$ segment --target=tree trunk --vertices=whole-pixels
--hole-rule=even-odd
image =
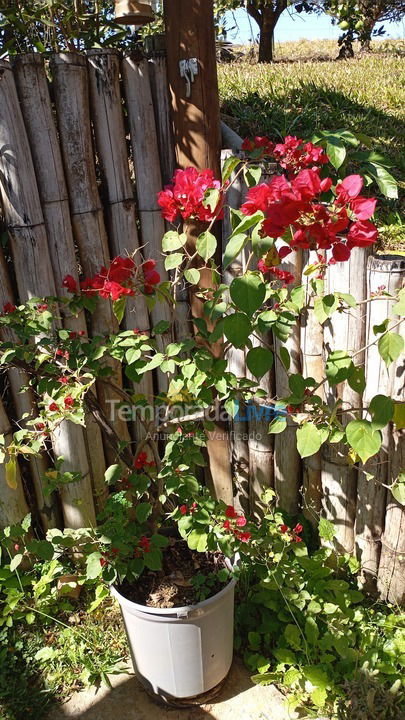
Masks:
[[[278,19],[278,15],[276,15],[271,7],[262,10],[262,19],[260,27],[259,52],[259,63],[269,63],[273,61],[273,42],[274,30]]]

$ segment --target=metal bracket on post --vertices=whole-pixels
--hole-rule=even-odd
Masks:
[[[189,98],[191,97],[191,86],[199,70],[198,62],[198,58],[190,58],[188,59],[183,59],[179,61],[180,76],[185,78],[186,82],[186,97]]]

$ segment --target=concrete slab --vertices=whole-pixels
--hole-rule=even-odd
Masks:
[[[235,660],[232,669],[222,690],[215,702],[196,708],[173,709],[162,707],[151,699],[133,674],[121,674],[110,678],[113,686],[112,690],[106,687],[94,688],[75,694],[68,702],[61,707],[53,710],[48,716],[49,720],[261,720],[291,720],[293,716],[288,713],[284,705],[284,696],[273,686],[256,686],[252,684],[249,673],[239,660]]]

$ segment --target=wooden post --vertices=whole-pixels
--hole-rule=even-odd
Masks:
[[[279,506],[292,516],[298,512],[300,502],[299,497],[302,479],[302,473],[301,460],[297,449],[296,438],[296,426],[287,416],[287,427],[282,434],[276,435],[274,440],[275,480],[275,489],[277,493]],[[300,346],[300,329],[297,325],[284,345],[290,353],[290,372],[301,372]],[[282,267],[294,275],[296,285],[300,285],[302,277],[302,254],[300,250],[288,255]],[[290,395],[287,373],[276,356],[275,368],[277,397],[281,398]],[[274,338],[275,349],[279,350],[281,345],[278,340]]]
[[[213,17],[213,0],[165,0],[164,5],[166,30],[167,70],[170,95],[176,158],[178,166],[182,168],[193,166],[200,170],[208,168],[212,169],[217,177],[220,178],[220,155],[221,141],[218,84],[217,79],[215,37]],[[207,433],[207,445],[211,474],[216,494],[226,502],[233,502],[232,481],[230,463],[229,437],[225,428],[219,424],[214,432]],[[188,87],[185,77],[180,76],[180,61],[195,58],[198,72]],[[200,288],[212,287],[211,272],[209,268],[201,268]],[[193,230],[191,223],[188,227],[189,249],[193,251],[199,229],[197,223]],[[191,307],[193,316],[198,317],[201,313],[201,303],[192,291],[191,296]]]
[[[364,466],[359,465],[356,523],[355,529],[356,539],[356,552],[361,564],[361,576],[368,590],[375,590],[381,550],[381,540],[386,512],[387,487],[390,476],[390,464],[393,458],[390,451],[395,444],[388,426],[382,430],[383,442],[380,451],[376,457],[371,458]],[[393,363],[387,368],[379,353],[376,344],[369,347],[365,354],[366,387],[364,394],[364,403],[367,407],[372,399],[377,393],[389,396],[396,400],[404,400],[403,384],[404,362]],[[384,286],[392,294],[402,287],[404,278],[405,260],[398,256],[377,256],[369,258],[367,269],[367,295],[378,291],[379,286]],[[380,324],[392,313],[393,301],[376,300],[367,304],[367,320],[366,345],[376,338],[373,330],[374,326]],[[391,537],[392,528],[386,530]],[[395,332],[401,333],[401,325]],[[369,478],[366,473],[374,476]]]
[[[0,155],[0,168],[2,179],[0,191],[7,223],[19,297],[23,303],[31,297],[42,297],[56,294],[44,220],[40,202],[30,148],[20,108],[13,76],[8,62],[0,61],[0,147],[8,149]],[[69,422],[63,422],[53,435],[52,439],[55,455],[64,457],[63,470],[82,473],[82,481],[63,486],[61,493],[65,525],[71,527],[81,527],[96,523],[87,455],[82,428]]]
[[[86,58],[76,53],[65,53],[53,56],[51,63],[54,85],[54,92],[60,140],[70,203],[71,215],[74,236],[78,246],[83,271],[86,276],[92,276],[109,263],[109,252],[102,208],[98,192],[90,121],[87,64]],[[122,397],[107,383],[99,382],[97,386],[97,393],[104,410],[122,441],[130,441],[127,424],[119,416],[117,410]],[[110,302],[99,301],[92,316],[92,334],[102,336],[107,333],[116,332],[118,327]],[[121,369],[118,363],[112,360],[107,363],[113,370],[112,380],[118,387],[122,385]],[[116,455],[108,443],[105,443],[105,452],[108,463],[116,463]]]
[[[29,462],[34,488],[36,501],[43,529],[47,529],[60,526],[60,519],[55,496],[45,496],[43,486],[43,477],[49,466],[45,453],[37,457],[31,457]],[[13,403],[20,426],[25,425],[21,418],[25,415],[32,419],[36,417],[38,413],[33,392],[29,389],[21,392],[22,387],[29,388],[29,377],[24,371],[16,368],[10,368],[7,374],[10,386]],[[8,302],[15,304],[15,300],[3,252],[1,249],[0,254],[0,309]],[[1,339],[8,342],[19,343],[19,338],[6,326],[1,326]]]
[[[44,217],[48,240],[48,244],[57,295],[62,296],[69,294],[63,286],[63,280],[66,275],[71,275],[79,286],[79,281],[75,248],[70,217],[69,202],[61,155],[48,88],[48,83],[43,58],[39,53],[31,53],[17,58],[14,64],[14,75],[32,155]],[[105,502],[108,490],[104,480],[105,462],[101,432],[91,413],[87,411],[85,438],[88,451],[96,509],[101,510]],[[66,329],[87,334],[87,330],[84,311],[75,316],[69,313],[62,313],[63,324]]]
[[[122,109],[122,101],[119,80],[119,52],[112,50],[93,50],[89,52],[90,105],[95,134],[96,144],[103,180],[109,240],[112,255],[119,256],[134,255],[136,264],[142,261],[139,249],[135,200],[129,172],[128,157]],[[144,296],[139,295],[134,298],[127,298],[124,326],[127,330],[137,328],[148,333],[150,329],[148,312]],[[135,392],[145,394],[151,401],[153,394],[153,384],[152,373],[146,373],[135,387]],[[136,422],[138,437],[142,432],[142,426]]]

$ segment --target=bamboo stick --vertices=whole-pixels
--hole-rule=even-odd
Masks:
[[[135,255],[135,263],[140,261],[135,201],[129,171],[119,80],[119,52],[108,50],[93,50],[88,52],[89,62],[90,100],[97,150],[104,182],[105,199],[110,247],[114,256]],[[134,298],[127,298],[126,310],[124,324],[125,329],[137,328],[149,333],[150,329],[148,312],[144,296],[140,295]],[[152,373],[146,373],[135,387],[137,393],[145,394],[151,402],[153,394],[153,384]],[[142,427],[137,423],[137,434],[142,433]]]
[[[324,330],[315,315],[312,303],[301,315],[301,326],[300,335],[302,370],[305,378],[313,377],[318,383],[322,380],[324,371],[323,352]],[[321,508],[322,489],[321,472],[321,451],[303,460],[303,513],[314,527],[318,526]],[[303,258],[304,267],[302,281],[306,288],[306,304],[308,305],[311,296],[310,277],[305,275],[305,269],[312,264],[318,262],[317,253],[313,251],[305,251]],[[324,399],[323,385],[317,393]]]
[[[60,526],[60,517],[55,497],[45,496],[42,479],[49,466],[46,456],[42,454],[38,457],[30,457],[29,462],[38,510],[44,530]],[[14,407],[17,414],[20,427],[26,424],[20,419],[25,415],[32,420],[38,415],[33,392],[29,388],[29,378],[25,372],[17,368],[10,368],[7,373]],[[1,309],[8,301],[15,305],[15,300],[9,277],[5,258],[2,250],[0,250],[0,305]],[[8,342],[19,343],[18,337],[6,326],[1,327],[1,340]],[[27,388],[21,393],[22,386]]]
[[[299,499],[302,477],[301,459],[298,453],[296,442],[296,426],[287,416],[287,426],[283,433],[274,437],[274,456],[275,488],[278,498],[279,506],[291,515],[297,514],[299,507]],[[289,351],[291,360],[290,365],[290,373],[297,373],[301,371],[300,348],[300,329],[297,324],[288,340],[283,345]],[[288,256],[282,267],[295,276],[295,285],[301,284],[302,268],[302,252],[298,251]],[[289,395],[288,377],[278,357],[276,355],[275,364],[276,390],[277,396],[281,398]],[[281,344],[275,337],[274,342],[277,352],[279,351]]]
[[[323,515],[335,525],[335,545],[339,552],[352,553],[354,549],[354,529],[356,513],[357,469],[347,461],[347,447],[338,443],[323,448],[322,461]],[[366,311],[364,303],[343,313],[334,313],[331,320],[326,322],[324,334],[325,350],[328,354],[335,350],[346,350],[350,353],[358,352],[365,344],[366,332]],[[354,248],[349,261],[337,264],[328,268],[325,285],[325,292],[332,293],[339,291],[352,294],[359,303],[367,297],[366,271],[368,254],[366,250]],[[362,395],[351,389],[347,382],[334,388],[326,387],[326,398],[332,402],[338,396],[342,398],[345,410],[349,407],[361,407]],[[345,425],[356,416],[346,412],[340,419]],[[364,353],[360,353],[355,361],[364,364]]]
[[[108,243],[97,184],[90,123],[87,64],[86,58],[75,53],[64,53],[52,56],[51,65],[54,83],[54,91],[60,140],[70,203],[71,215],[74,237],[79,249],[80,259],[85,276],[92,276],[109,263]],[[127,424],[121,417],[117,409],[121,400],[119,395],[109,384],[99,381],[97,385],[97,392],[102,408],[111,421],[119,437],[126,442],[130,441]],[[96,336],[116,332],[118,327],[112,311],[111,303],[100,301],[92,315],[92,335]],[[111,377],[114,384],[120,387],[122,383],[121,369],[117,361],[107,361],[113,372]],[[104,446],[107,461],[111,463],[116,461],[115,453],[106,442]]]
[[[70,217],[69,202],[61,155],[48,88],[46,73],[42,56],[37,53],[32,53],[17,57],[14,66],[14,75],[28,138],[31,146],[33,160],[44,217],[50,254],[57,294],[61,296],[67,295],[67,291],[63,286],[63,280],[66,275],[71,275],[79,286],[79,281],[76,256]],[[88,452],[96,507],[98,511],[104,506],[108,491],[104,480],[105,462],[101,432],[91,413],[87,412],[86,419],[85,442],[92,452]],[[85,316],[83,311],[77,316],[62,312],[63,325],[68,330],[87,334]]]
[[[136,187],[144,256],[155,259],[162,282],[168,280],[167,272],[164,267],[162,249],[162,238],[165,232],[165,224],[157,200],[157,194],[162,188],[162,180],[154,113],[147,60],[138,61],[130,57],[125,57],[122,66],[130,129],[131,141],[135,167]],[[154,326],[161,321],[171,321],[170,309],[166,302],[158,302],[150,312]],[[167,378],[158,372],[159,390],[167,390]],[[169,333],[157,336],[162,350],[167,341],[172,339]]]
[[[170,103],[168,90],[167,69],[167,63],[165,55],[157,53],[151,56],[148,63],[156,128],[163,185],[169,183],[173,176],[176,165],[175,160],[173,128],[170,116]]]
[[[383,440],[381,449],[377,456],[370,459],[364,466],[359,466],[359,475],[357,497],[356,532],[356,552],[361,564],[361,578],[369,591],[375,590],[381,550],[381,537],[383,532],[386,509],[387,491],[386,487],[389,482],[391,456],[390,447],[393,442],[389,428],[385,427],[382,431]],[[365,358],[366,384],[364,395],[364,402],[367,407],[375,394],[383,394],[398,399],[405,399],[401,392],[403,372],[403,364],[393,363],[387,368],[379,353],[377,345],[373,345],[366,349]],[[378,288],[384,285],[389,293],[393,294],[402,287],[404,280],[405,261],[401,257],[383,256],[369,257],[367,269],[367,294],[378,292]],[[366,345],[375,339],[373,327],[384,321],[392,312],[393,301],[378,300],[367,304],[367,322]],[[369,478],[365,473],[369,473],[375,477]],[[402,332],[400,327],[396,332]]]
[[[249,471],[249,449],[248,440],[250,430],[246,405],[240,398],[237,416],[230,421],[230,444],[235,506],[245,512],[250,512]],[[224,209],[224,216],[222,224],[222,252],[223,254],[232,231],[230,219],[230,208],[239,209],[243,201],[243,187],[240,178],[235,179],[234,175],[229,179],[233,180],[227,194],[227,205]],[[227,367],[230,372],[241,378],[246,376],[245,351],[231,346],[226,353]],[[241,275],[245,271],[247,258],[245,249],[243,250],[223,273],[224,282],[229,285],[235,277]],[[232,150],[223,150],[221,154],[221,167],[232,154]]]
[[[23,518],[29,513],[29,508],[24,493],[18,462],[16,462],[15,476],[11,480],[8,476],[6,464],[2,461],[0,464],[0,529],[4,529],[6,526],[20,523]],[[3,403],[0,398],[0,434],[4,435],[5,447],[8,447],[12,440],[12,431],[9,420],[5,411]]]
[[[0,146],[8,149],[0,156],[0,169],[3,179],[0,188],[4,211],[10,237],[10,242],[19,296],[22,303],[31,297],[40,297],[56,294],[47,242],[47,238],[30,148],[19,104],[14,80],[9,63],[0,61]],[[81,527],[95,521],[94,507],[91,490],[89,467],[83,434],[80,428],[72,423],[63,422],[52,438],[55,455],[64,457],[63,470],[80,472],[82,477],[80,482],[64,485],[61,493],[65,525],[75,527]],[[76,501],[80,494],[80,507]]]

